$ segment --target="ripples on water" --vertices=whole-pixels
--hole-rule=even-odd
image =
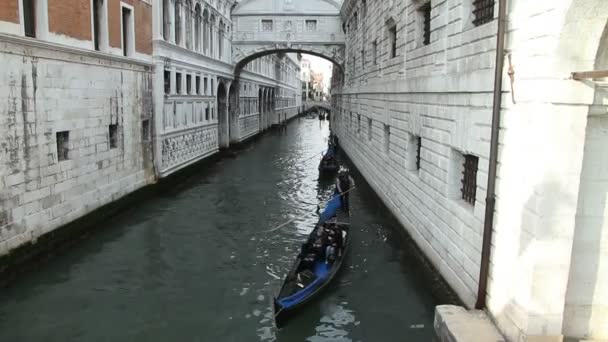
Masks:
[[[319,183],[317,167],[321,153],[326,147],[329,130],[326,122],[303,119],[290,124],[285,135],[272,134],[263,137],[233,159],[226,159],[201,171],[201,175],[129,210],[127,214],[106,223],[109,227],[63,255],[54,259],[38,272],[26,276],[0,295],[0,341],[7,341],[94,341],[254,341],[430,341],[433,302],[423,285],[416,282],[413,270],[396,255],[401,255],[397,239],[386,226],[385,213],[366,200],[363,186],[351,195],[353,218],[353,248],[345,268],[319,301],[312,302],[282,330],[278,331],[273,323],[272,296],[278,290],[302,243],[318,219],[314,212],[318,203],[328,199],[332,191],[332,181]],[[280,229],[264,233],[290,220],[294,221]],[[408,329],[412,325],[425,328]]]

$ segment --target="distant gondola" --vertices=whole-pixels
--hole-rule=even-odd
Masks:
[[[332,144],[324,154],[320,162],[319,167],[319,171],[321,175],[333,175],[339,170],[340,166],[337,160],[336,155],[335,146],[334,148]]]
[[[343,264],[351,243],[349,216],[340,210],[341,204],[340,196],[336,193],[323,212],[319,221],[309,236],[285,280],[278,295],[274,300],[274,316],[277,327],[281,328],[296,311],[315,297],[334,279]],[[335,237],[329,241],[338,241],[332,257],[328,257],[323,247],[319,250],[316,246],[327,235]]]

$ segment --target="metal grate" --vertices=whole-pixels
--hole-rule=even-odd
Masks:
[[[474,0],[474,8],[473,13],[475,17],[473,21],[473,25],[479,26],[491,22],[494,18],[494,14],[495,0]]]
[[[463,167],[463,173],[462,186],[461,190],[462,198],[467,202],[474,205],[476,198],[476,185],[478,165],[478,157],[471,155],[464,155],[465,159]]]
[[[69,131],[64,131],[62,132],[57,132],[56,135],[58,161],[68,160],[69,158]]]
[[[417,147],[416,162],[416,166],[417,170],[420,170],[421,166],[421,146],[422,142],[421,137],[417,137]]]
[[[423,26],[424,24],[423,40],[423,44],[426,45],[430,44],[431,28],[431,4],[429,3],[420,8],[423,13],[424,19]]]

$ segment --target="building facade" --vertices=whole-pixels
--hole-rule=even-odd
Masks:
[[[499,136],[494,218],[486,301],[482,303],[509,341],[533,340],[537,337],[595,339],[608,339],[608,268],[600,266],[607,261],[606,170],[608,155],[598,149],[608,143],[605,79],[574,80],[570,74],[579,70],[606,70],[608,42],[608,7],[604,1],[557,0],[548,2],[528,1],[508,1],[504,59]],[[342,9],[347,45],[345,75],[334,75],[332,99],[336,109],[332,119],[333,128],[347,154],[462,300],[471,308],[476,304],[480,279],[493,112],[499,2],[491,0],[417,0],[393,1],[345,0]]]
[[[151,147],[153,106],[152,101],[153,72],[151,35],[152,27],[152,10],[150,1],[134,0],[130,2],[78,0],[67,2],[47,0],[5,0],[0,3],[0,169],[0,255],[70,222],[155,180]]]

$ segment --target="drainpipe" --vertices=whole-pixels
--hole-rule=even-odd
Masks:
[[[488,179],[483,236],[478,292],[475,308],[481,310],[486,308],[486,298],[490,259],[495,205],[495,191],[497,167],[499,138],[500,113],[501,109],[503,72],[505,49],[504,50],[506,22],[506,10],[507,0],[499,0],[499,7],[496,60],[495,75],[493,98],[493,108],[491,132],[491,138]]]

